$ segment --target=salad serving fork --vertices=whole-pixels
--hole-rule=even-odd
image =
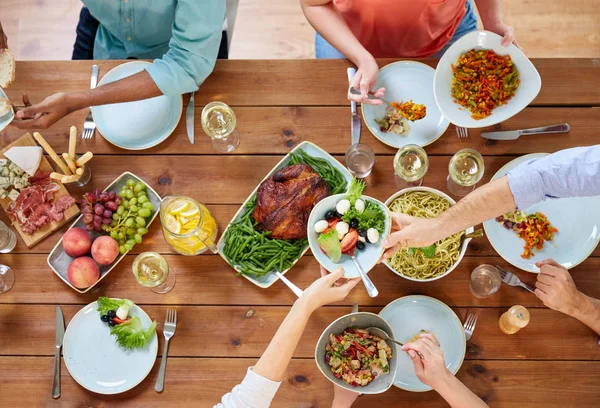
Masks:
[[[519,286],[523,288],[532,293],[535,293],[535,288],[532,286],[522,282],[516,275],[497,265],[496,266],[500,272],[501,278],[504,283],[510,286]]]
[[[162,392],[164,388],[164,381],[165,377],[166,363],[168,352],[168,348],[170,339],[174,334],[176,329],[177,319],[177,313],[175,309],[167,309],[165,321],[163,327],[163,332],[165,339],[162,358],[158,376],[155,386],[155,390],[158,392]]]
[[[281,273],[281,272],[277,271],[275,273],[284,284],[299,298],[303,295],[303,291],[288,279]]]
[[[91,106],[89,112],[86,118],[84,123],[82,135],[82,139],[88,140],[93,138],[96,129],[96,125],[93,116]],[[98,80],[99,70],[98,65],[93,65],[91,69],[91,78],[90,89],[96,88]]]
[[[465,336],[468,342],[471,338],[477,322],[478,316],[473,313],[469,313],[465,322],[463,326],[464,326]]]

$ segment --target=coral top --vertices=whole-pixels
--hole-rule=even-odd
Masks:
[[[466,0],[332,0],[335,6],[346,21],[351,30],[364,47],[375,57],[411,57],[415,58],[431,56],[441,50],[446,43],[451,39],[465,14],[466,8]]]

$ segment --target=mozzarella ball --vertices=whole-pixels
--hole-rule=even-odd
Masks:
[[[377,243],[379,239],[379,232],[374,228],[369,228],[367,231],[367,238],[370,243]]]
[[[324,231],[324,230],[328,228],[328,222],[325,220],[320,220],[315,223],[314,228],[315,232],[320,233]]]
[[[341,221],[342,222],[338,222],[335,227],[337,232],[338,232],[338,236],[340,240],[344,237],[344,235],[348,233],[349,229],[349,224],[345,222]]]
[[[363,200],[359,199],[357,199],[354,206],[358,213],[362,213],[365,209],[365,203]]]
[[[336,206],[336,210],[338,213],[343,215],[344,214],[350,209],[351,205],[348,199],[343,199],[339,201]]]

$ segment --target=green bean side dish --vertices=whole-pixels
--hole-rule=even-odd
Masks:
[[[238,268],[241,274],[257,277],[261,277],[273,271],[283,271],[292,267],[293,263],[297,260],[308,245],[307,238],[296,240],[269,239],[270,231],[259,232],[255,230],[256,223],[252,216],[256,201],[256,195],[244,206],[244,215],[238,220],[232,223],[225,234],[223,253],[231,265]],[[301,164],[306,164],[313,168],[328,184],[332,195],[347,192],[347,181],[340,172],[326,160],[312,157],[300,149],[296,154],[292,153],[288,165]]]

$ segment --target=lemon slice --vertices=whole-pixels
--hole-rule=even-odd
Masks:
[[[172,207],[170,208],[168,213],[172,215],[180,214],[186,210],[187,210],[190,205],[190,203],[186,201],[181,201],[174,203]]]
[[[181,212],[180,213],[180,217],[182,217],[190,219],[194,217],[200,213],[200,211],[197,207],[188,205],[188,207],[192,207]]]
[[[180,234],[181,232],[182,227],[180,223],[177,219],[175,219],[177,218],[169,213],[165,216],[165,228],[169,231],[176,234]]]

